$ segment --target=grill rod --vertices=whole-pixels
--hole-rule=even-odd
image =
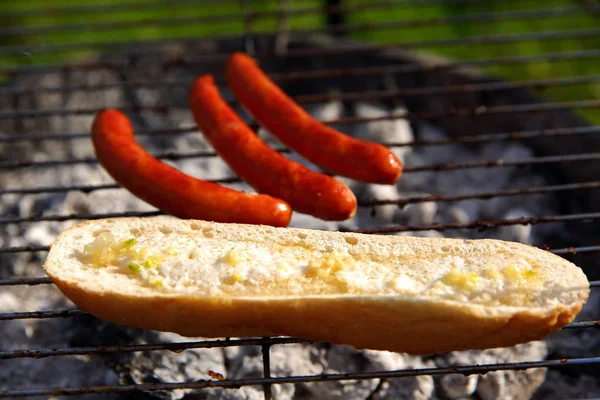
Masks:
[[[564,191],[596,189],[600,187],[600,181],[553,185],[515,189],[454,195],[411,196],[398,199],[376,199],[362,200],[358,202],[358,207],[373,207],[385,205],[396,205],[403,207],[409,204],[428,202],[450,202],[474,199],[487,200],[498,197],[505,197],[531,195]],[[50,187],[19,189],[10,189],[0,190],[0,196],[10,194],[19,194],[24,195],[54,193],[63,193],[73,191],[79,191],[87,194],[99,190],[122,189],[121,185],[113,184],[107,184],[103,185],[88,185],[64,187]]]
[[[225,22],[239,22],[246,18],[250,18],[254,21],[261,19],[271,19],[280,17],[280,10],[253,11],[249,10],[245,12],[240,12],[167,18],[145,18],[137,20],[102,22],[89,22],[56,25],[8,26],[0,29],[0,37],[10,35],[31,36],[85,32],[91,30],[95,32],[103,32],[115,30],[119,31],[137,29],[148,26],[152,27],[176,25],[182,26],[200,23],[207,25],[219,24]],[[288,10],[288,17],[303,17],[321,13],[332,14],[340,14],[359,11],[373,11],[393,9],[408,2],[386,1],[369,1],[339,6],[334,5],[303,7]],[[415,5],[430,6],[431,2],[416,1]],[[483,3],[487,0],[471,0],[471,3]],[[147,5],[141,4],[134,10],[139,11]],[[222,3],[214,0],[209,3],[218,4]],[[190,5],[194,4],[189,0],[184,3]],[[172,8],[176,4],[169,4],[168,8]],[[575,11],[567,9],[567,13]],[[162,6],[167,7],[163,1]]]
[[[277,73],[271,73],[270,76],[273,80],[280,81],[303,79],[330,78],[352,76],[365,76],[374,75],[395,74],[459,69],[465,67],[514,66],[512,65],[530,64],[540,62],[553,62],[579,60],[596,58],[600,56],[600,50],[582,50],[578,51],[551,53],[546,53],[484,59],[475,59],[460,61],[455,61],[451,63],[427,64],[404,64],[380,66],[335,68],[319,70]],[[596,32],[600,37],[600,30]]]
[[[178,351],[188,349],[237,347],[246,346],[261,346],[269,344],[274,345],[306,343],[313,343],[311,341],[297,338],[285,337],[274,337],[270,338],[244,339],[222,339],[202,341],[149,344],[131,345],[109,345],[86,347],[20,350],[0,351],[0,360],[20,358],[42,358],[58,356],[105,354],[131,352],[156,351],[163,350]]]
[[[415,49],[431,47],[447,47],[473,45],[494,45],[532,41],[591,39],[600,37],[600,29],[584,30],[551,31],[498,35],[480,36],[473,36],[464,38],[439,39],[380,45],[360,45],[310,49],[289,49],[286,54],[286,58],[300,58],[364,52],[398,48],[403,49]],[[445,69],[452,69],[468,66],[511,65],[544,61],[561,61],[565,60],[593,58],[597,57],[598,50],[580,50],[571,52],[549,53],[458,61],[451,63],[428,65],[417,64],[390,66],[360,67],[350,67],[346,69],[334,69],[319,71],[306,71],[274,73],[270,76],[277,80],[289,80],[312,75],[324,77],[347,76],[344,74],[367,74],[368,69],[373,69],[373,74],[380,74],[381,68],[389,68],[383,72],[401,73]],[[129,59],[117,61],[113,60],[72,62],[68,64],[55,64],[16,66],[0,66],[0,72],[11,75],[21,72],[32,73],[42,73],[50,71],[88,70],[105,69],[124,69],[137,67],[144,62],[139,60],[134,62]],[[190,66],[197,66],[212,62],[224,62],[231,53],[213,53],[190,57],[176,57],[165,60],[162,66],[166,69],[169,65]],[[258,57],[263,58],[271,58],[276,57],[272,53],[259,52]],[[192,42],[196,39],[183,39],[177,42]],[[120,42],[114,42],[113,46],[118,46]],[[144,47],[142,41],[139,46]],[[155,58],[151,61],[156,62]]]
[[[493,198],[540,194],[553,192],[600,188],[600,180],[594,182],[590,182],[533,187],[518,189],[513,189],[490,192],[483,192],[466,194],[452,195],[416,196],[399,199],[376,199],[358,202],[360,207],[368,207],[386,205],[396,205],[403,207],[409,204],[428,202],[449,202],[475,199],[488,200]]]
[[[397,49],[416,49],[424,47],[461,47],[467,45],[494,45],[514,43],[520,43],[526,41],[533,41],[537,42],[551,40],[578,39],[591,39],[597,37],[599,33],[598,29],[574,29],[562,31],[550,31],[517,33],[513,33],[497,35],[488,35],[472,36],[461,38],[437,39],[433,39],[421,41],[401,42],[382,44],[358,44],[311,48],[291,49],[285,58],[303,58],[321,56],[327,56],[362,53],[365,52],[378,52]],[[274,58],[273,54],[265,51],[256,53],[258,58]],[[227,57],[228,54],[218,54],[219,57]]]
[[[420,120],[436,120],[459,117],[475,117],[479,116],[526,113],[531,114],[564,110],[585,109],[591,109],[600,107],[600,99],[586,100],[560,102],[534,103],[494,106],[487,107],[483,105],[475,107],[453,109],[437,112],[405,112],[376,117],[344,117],[320,122],[327,124],[336,124],[347,125],[371,122],[395,120],[400,119],[413,121]],[[32,109],[13,111],[0,111],[0,119],[22,118],[27,117],[34,118],[54,116],[85,115],[96,114],[105,108],[88,108],[75,110],[63,109],[40,110]],[[122,112],[136,112],[147,111],[164,114],[171,110],[188,109],[180,106],[155,106],[144,105],[138,106],[119,107]]]
[[[313,341],[290,337],[267,337],[269,338],[247,339],[222,339],[188,342],[180,342],[149,344],[131,345],[107,345],[84,347],[56,348],[50,349],[33,349],[0,351],[0,360],[4,360],[22,358],[33,358],[38,359],[57,356],[88,355],[97,354],[128,353],[134,352],[157,351],[165,350],[174,351],[180,351],[188,349],[213,348],[238,347],[245,346],[267,346],[291,344],[313,344]],[[600,328],[600,320],[588,321],[575,322],[565,326],[561,330],[574,329]]]
[[[199,4],[197,0],[152,0],[141,2],[132,2],[113,4],[92,4],[81,6],[45,7],[39,7],[27,9],[6,11],[1,13],[0,16],[11,17],[31,17],[46,16],[50,14],[59,14],[64,15],[75,14],[79,15],[87,13],[93,14],[106,13],[113,13],[117,11],[145,11],[149,8],[167,8],[196,6]],[[490,0],[394,0],[381,2],[385,4],[391,4],[395,7],[428,7],[443,4],[453,4],[457,5],[468,4],[485,4]],[[208,5],[239,4],[239,0],[202,0],[200,5],[204,6]],[[313,8],[317,11],[329,10],[328,13],[338,13],[349,6],[339,7],[328,6],[326,7]],[[535,4],[536,0],[522,0],[520,4],[533,2]],[[379,4],[377,3],[364,3],[367,4]]]
[[[592,161],[600,159],[600,153],[589,153],[585,154],[571,154],[567,155],[535,157],[519,160],[499,160],[479,161],[460,163],[454,163],[438,164],[407,167],[403,168],[403,173],[410,173],[434,171],[450,171],[462,169],[489,168],[518,167],[545,164],[576,162]],[[96,157],[87,158],[64,160],[32,161],[4,162],[0,163],[0,170],[13,170],[25,168],[44,168],[77,165],[80,164],[97,165],[98,161]],[[187,154],[175,153],[167,153],[154,155],[157,159],[173,161],[197,158],[213,157],[213,152],[196,152]],[[234,177],[215,179],[208,179],[205,181],[223,184],[230,183],[236,183],[243,182],[238,176]]]
[[[492,364],[488,364],[473,366],[457,366],[442,368],[430,368],[390,371],[383,371],[347,374],[322,374],[318,375],[268,378],[260,378],[214,381],[215,380],[179,383],[155,383],[131,385],[98,386],[20,390],[0,391],[0,397],[7,398],[18,398],[30,396],[72,395],[112,393],[123,393],[137,391],[149,391],[187,389],[198,389],[210,387],[235,388],[242,386],[255,386],[269,384],[299,383],[352,380],[383,379],[428,375],[461,374],[465,375],[482,374],[495,371],[514,370],[525,370],[535,368],[558,368],[576,365],[587,365],[600,363],[600,357],[583,358]]]
[[[349,232],[375,234],[384,233],[406,232],[429,231],[438,231],[470,229],[477,229],[481,231],[492,228],[516,225],[532,225],[546,223],[569,222],[578,222],[587,223],[600,218],[600,212],[534,217],[524,217],[512,219],[498,220],[477,220],[467,223],[438,223],[422,225],[407,225],[403,226],[395,225],[388,225],[381,227],[357,229],[348,229],[342,228],[341,232]],[[50,221],[59,222],[73,220],[95,220],[108,218],[131,217],[147,218],[165,215],[162,211],[134,212],[128,212],[103,213],[89,214],[77,214],[46,216],[41,216],[10,218],[6,218],[0,221],[0,225],[24,223],[25,222],[35,222]]]
[[[140,11],[150,7],[161,8],[166,8],[190,5],[198,5],[198,0],[152,0],[142,2],[136,1],[123,3],[91,4],[76,6],[71,5],[65,6],[40,7],[3,11],[0,16],[7,17],[44,17],[48,15],[66,15],[90,13],[90,14],[109,13],[113,13],[119,11]],[[202,5],[224,4],[237,2],[237,0],[201,0]]]
[[[293,29],[289,33],[295,35],[304,35],[328,33],[331,28],[337,33],[349,34],[364,31],[376,31],[398,29],[411,29],[462,23],[485,23],[501,21],[516,21],[558,18],[589,14],[591,7],[555,7],[555,8],[498,12],[472,13],[447,17],[438,17],[414,20],[394,21],[388,21],[377,23],[367,23],[336,25],[332,27]],[[112,47],[109,42],[89,42],[83,43],[44,44],[30,45],[8,45],[0,46],[0,55],[16,55],[25,53],[48,54]],[[241,33],[223,35],[201,36],[196,38],[196,43],[200,43],[217,40],[234,40],[240,38]],[[257,31],[252,34],[262,36],[277,34],[277,31]],[[169,25],[173,20],[166,19],[159,24],[153,26]],[[118,46],[124,46],[128,42],[116,42]],[[181,19],[178,24],[182,23]]]
[[[429,231],[427,230],[442,231],[460,229],[475,229],[482,231],[492,228],[516,225],[532,225],[544,223],[571,222],[579,222],[588,223],[594,220],[600,219],[600,212],[594,213],[559,215],[536,217],[524,217],[512,219],[498,220],[477,220],[467,223],[449,223],[443,224],[439,223],[417,226],[405,225],[407,226],[391,225],[381,227],[357,229],[339,229],[343,232],[349,232],[371,234],[406,232]]]
[[[570,255],[600,252],[600,245],[594,246],[570,247],[552,250],[547,250],[558,255]],[[0,248],[0,254],[10,254],[28,252],[26,253],[35,252],[47,252],[50,248],[47,246],[20,246],[18,247],[8,247]],[[50,282],[38,281],[48,278],[16,278],[18,281],[23,280],[22,283],[14,283],[16,284],[33,285],[49,283]],[[6,280],[1,280],[0,282],[8,282],[4,285],[11,285],[14,280],[8,279]],[[30,279],[32,283],[29,283]]]
[[[467,143],[480,143],[500,141],[516,140],[546,137],[569,136],[574,136],[594,134],[600,133],[600,126],[582,126],[571,128],[555,128],[538,130],[515,132],[493,133],[485,133],[447,138],[447,139],[417,140],[402,142],[385,142],[383,144],[389,147],[403,147],[408,146],[412,147],[433,146]],[[61,141],[85,139],[90,140],[90,132],[80,132],[78,133],[54,134],[36,134],[16,135],[16,134],[0,136],[0,143],[12,143],[24,141]],[[188,134],[198,132],[197,127],[185,127],[178,128],[151,130],[141,130],[135,132],[137,137]],[[279,146],[273,146],[274,149],[282,153],[290,153],[287,148]],[[210,156],[217,156],[214,152]],[[0,194],[4,192],[0,188]]]
[[[579,75],[581,76],[564,77],[525,81],[491,82],[472,84],[424,87],[395,90],[348,92],[333,94],[324,94],[292,96],[299,105],[305,103],[309,104],[337,100],[383,100],[393,98],[456,94],[483,92],[492,92],[519,89],[545,89],[557,87],[581,85],[600,82],[600,75]],[[121,83],[109,83],[94,85],[83,84],[79,85],[66,85],[58,87],[0,87],[0,94],[15,94],[66,93],[81,90],[88,92],[102,91],[117,88],[123,88]],[[130,81],[126,84],[132,88],[155,88],[181,86],[186,88],[192,85],[194,79],[179,79],[181,80],[159,81],[152,80],[140,81]],[[238,105],[239,101],[235,99],[225,99],[229,105]]]
[[[461,108],[435,112],[405,112],[376,117],[344,117],[320,122],[327,124],[335,124],[348,125],[401,119],[413,121],[420,120],[436,120],[459,117],[472,117],[492,115],[515,114],[526,113],[533,114],[537,113],[579,109],[592,109],[600,107],[600,98],[599,99],[585,100],[561,102],[533,103],[492,106],[488,107],[483,105],[475,107]],[[37,118],[55,116],[86,115],[92,115],[96,114],[105,108],[94,108],[70,109],[65,108],[41,110],[29,109],[14,111],[0,111],[0,119],[25,118]],[[123,106],[118,108],[124,112],[141,112],[146,111],[161,114],[167,113],[171,110],[190,110],[183,106],[150,105],[142,105],[140,106]]]

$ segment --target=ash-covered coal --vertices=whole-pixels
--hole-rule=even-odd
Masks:
[[[221,374],[227,379],[260,378],[263,372],[262,354],[259,347],[235,347],[223,349],[192,349],[177,353],[171,351],[129,352],[84,356],[0,360],[0,389],[12,390],[51,387],[74,387],[87,385],[172,382],[189,382],[211,379],[210,371]],[[572,371],[570,376],[555,370],[503,371],[473,376],[453,375],[276,385],[272,387],[274,399],[306,399],[526,399],[580,398],[600,394],[600,389],[588,371]],[[426,358],[379,351],[360,351],[347,346],[295,344],[273,346],[270,351],[272,377],[416,369],[460,365],[543,360],[548,357],[583,357],[598,353],[600,343],[594,330],[567,330],[545,340],[506,349],[450,353]],[[360,209],[354,219],[340,223],[323,221],[296,213],[290,226],[318,229],[369,228],[392,224],[413,226],[437,223],[468,223],[478,219],[499,219],[558,214],[558,204],[551,194],[447,202],[415,202],[402,207],[391,205]],[[176,342],[202,339],[121,327],[89,317],[62,319],[0,321],[0,350]],[[185,128],[194,126],[190,112],[186,110],[186,90],[180,86],[163,85],[150,88],[132,88],[127,86],[101,91],[75,90],[69,93],[42,93],[20,96],[19,107],[43,110],[118,107],[140,104],[180,106],[161,113],[141,112],[130,115],[136,130]],[[503,167],[430,172],[406,173],[395,186],[360,184],[342,177],[361,201],[398,199],[442,194],[451,195],[543,186],[546,180],[527,168]],[[0,211],[6,219],[41,215],[92,214],[154,210],[150,206],[122,189],[0,196]],[[533,156],[530,148],[515,142],[494,142],[475,146],[460,144],[437,146],[398,146],[393,150],[409,166],[504,159],[519,159]],[[0,185],[5,188],[22,188],[109,184],[114,182],[97,164],[84,162],[74,165],[0,170]],[[0,144],[0,158],[6,162],[94,158],[93,149],[88,138],[65,141],[28,141]],[[336,126],[353,136],[389,142],[408,143],[414,139],[441,140],[448,136],[431,123],[398,120]],[[74,307],[53,285],[4,287],[0,293],[0,312],[14,312],[63,309]],[[0,121],[0,134],[32,134],[89,133],[93,116],[84,114]],[[561,230],[561,224],[509,226],[498,229],[401,232],[396,234],[472,238],[487,237],[541,244],[547,235]],[[3,247],[49,245],[60,232],[77,221],[0,224],[0,239]],[[237,389],[215,389],[97,396],[101,399],[133,398],[137,399],[250,400],[263,398],[262,387],[244,387]],[[128,79],[139,78],[140,69],[119,74],[107,69],[64,73],[48,73],[26,83],[32,86],[123,84]],[[402,112],[402,104],[391,107],[369,102],[356,102],[349,107],[338,102],[307,107],[312,114],[327,121],[345,116],[373,117]],[[136,137],[151,153],[204,151],[211,149],[200,133]],[[0,278],[43,276],[42,263],[46,253],[0,254]],[[219,158],[192,158],[167,162],[193,176],[210,179],[235,176]],[[168,71],[145,66],[143,79],[160,81],[191,79],[202,71],[174,67]],[[598,319],[599,297],[594,293],[579,320]],[[272,145],[278,142],[262,129],[258,134]],[[228,186],[252,192],[246,184],[236,182]],[[14,107],[9,98],[1,98],[3,109]],[[292,152],[291,158],[314,167]]]
[[[105,365],[117,375],[119,383],[124,385],[148,383],[163,383],[190,382],[206,380],[211,380],[211,374],[225,374],[225,356],[222,348],[197,348],[183,351],[179,350],[169,350],[111,353],[102,355]],[[64,323],[64,331],[71,334],[70,345],[74,347],[85,346],[120,345],[120,346],[165,343],[176,343],[196,341],[203,338],[187,338],[171,333],[151,331],[126,327],[106,322],[91,316],[87,316],[78,320],[72,320]],[[189,390],[182,389],[171,391],[155,391],[150,394],[144,393],[137,394],[136,398],[142,399],[146,398],[177,399],[182,399]]]

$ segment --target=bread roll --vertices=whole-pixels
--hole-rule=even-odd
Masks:
[[[581,269],[560,257],[532,246],[495,240],[470,240],[371,235],[188,220],[160,218],[120,218],[90,221],[75,225],[61,234],[52,245],[44,266],[47,273],[62,292],[79,307],[102,319],[129,326],[176,333],[192,337],[293,336],[311,340],[350,345],[360,349],[386,350],[418,355],[460,350],[504,347],[543,338],[572,321],[589,296],[589,283]]]

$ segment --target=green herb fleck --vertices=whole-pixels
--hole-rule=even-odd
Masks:
[[[128,263],[128,267],[131,271],[135,272],[139,272],[141,270],[141,266],[137,263],[133,262],[129,262],[131,263]]]

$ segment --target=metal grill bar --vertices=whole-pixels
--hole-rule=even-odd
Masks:
[[[580,222],[587,223],[600,218],[600,211],[593,213],[589,213],[562,215],[535,217],[523,217],[514,219],[496,220],[478,220],[468,223],[431,224],[418,226],[398,226],[390,225],[382,227],[358,229],[340,229],[344,232],[349,232],[373,234],[404,232],[426,231],[430,230],[441,231],[457,229],[476,229],[481,231],[492,228],[515,225],[532,225],[544,223],[571,222]]]
[[[426,65],[424,64],[405,64],[367,67],[358,67],[338,68],[310,71],[305,71],[278,73],[269,74],[273,80],[285,80],[327,78],[392,74],[408,73],[421,71],[428,72],[444,70],[451,70],[468,67],[509,66],[542,62],[556,62],[589,59],[600,57],[600,50],[581,50],[581,51],[550,53],[483,59],[478,59],[459,61],[455,61],[451,63]],[[597,32],[600,37],[600,30]]]
[[[233,4],[237,4],[239,0],[201,0],[200,2],[192,0],[151,0],[151,1],[114,4],[96,4],[80,6],[52,7],[46,8],[38,7],[34,9],[15,10],[8,12],[3,12],[0,16],[19,17],[26,17],[45,16],[50,14],[61,15],[76,14],[78,15],[88,13],[94,14],[121,11],[136,11],[151,8],[162,8],[185,7],[202,5],[202,6],[219,4],[220,5],[229,3]],[[395,7],[426,7],[441,4],[439,3],[458,4],[478,4],[487,2],[490,0],[396,0],[392,1],[384,1],[383,4],[390,4]],[[329,13],[334,13],[339,12],[339,7],[320,7],[314,11],[332,10]],[[530,1],[525,0],[520,3],[527,3]],[[375,5],[380,3],[370,3]]]
[[[593,182],[589,182],[546,186],[504,190],[500,191],[472,193],[468,194],[452,195],[416,196],[399,199],[376,199],[358,202],[360,207],[368,207],[386,205],[396,205],[403,207],[409,204],[428,202],[449,202],[467,200],[473,199],[488,200],[493,198],[517,196],[532,195],[562,191],[590,189],[600,188],[600,180]]]
[[[311,341],[302,339],[287,337],[275,337],[271,338],[243,339],[222,339],[201,341],[132,345],[110,345],[87,347],[80,347],[53,349],[43,349],[0,351],[0,360],[20,358],[41,358],[58,356],[105,354],[131,352],[137,352],[165,350],[176,351],[189,349],[208,348],[240,347],[243,346],[256,346],[307,343],[312,343]]]
[[[448,171],[462,169],[487,168],[495,168],[536,165],[541,164],[566,163],[573,162],[594,161],[600,159],[600,153],[590,153],[586,154],[579,154],[555,156],[534,157],[521,160],[496,160],[459,163],[438,164],[409,167],[404,168],[404,173],[411,173],[433,171]],[[98,164],[98,160],[94,157],[78,159],[38,161],[9,162],[0,163],[0,170],[14,170],[24,168],[45,168],[76,165],[79,164],[87,164],[91,165]],[[208,152],[198,152],[185,154],[175,153],[155,154],[156,159],[173,161],[187,159],[213,157],[213,154]],[[237,183],[242,181],[239,177],[230,177],[232,178],[210,179],[206,181],[218,183]]]
[[[592,328],[599,328],[600,326],[600,320],[596,320],[594,321],[587,321],[575,322],[568,325],[562,328],[563,329],[571,329]]]
[[[432,230],[439,231],[458,229],[477,229],[482,231],[488,229],[504,226],[517,225],[531,225],[545,223],[568,222],[582,222],[586,223],[600,218],[600,212],[588,213],[534,217],[524,217],[515,219],[497,220],[478,220],[468,223],[431,224],[415,226],[400,226],[390,225],[381,227],[360,229],[341,229],[345,232],[368,233],[386,233],[401,232],[424,231]],[[46,221],[89,220],[94,220],[107,218],[130,217],[150,217],[166,215],[159,211],[151,211],[149,212],[124,212],[108,213],[86,214],[76,214],[49,216],[39,216],[27,217],[5,218],[0,221],[0,225],[26,223]]]
[[[416,140],[404,142],[390,142],[382,143],[390,147],[402,147],[409,146],[413,147],[434,146],[467,143],[480,143],[500,141],[517,140],[545,137],[570,136],[574,136],[594,134],[600,133],[600,126],[581,126],[583,127],[565,128],[558,128],[530,131],[498,133],[484,133],[480,134],[455,137],[444,139],[422,140]],[[55,134],[40,134],[12,135],[0,136],[0,143],[12,143],[24,141],[62,141],[83,139],[90,140],[90,133],[79,133]],[[193,133],[197,133],[197,127],[189,127],[185,128],[179,128],[155,130],[141,130],[136,132],[136,137],[186,134]],[[273,146],[274,150],[288,154],[289,150],[280,146]],[[9,193],[12,189],[0,189],[0,195]],[[216,156],[216,153],[211,153],[211,156]],[[84,191],[87,189],[76,189]],[[14,189],[19,193],[19,189]]]
[[[0,136],[0,143],[13,143],[25,141],[63,141],[83,139],[90,140],[90,132],[81,132],[79,133],[53,134],[17,134]],[[135,133],[136,137],[149,136],[153,136],[183,134],[194,133],[198,132],[197,127],[189,127],[185,128],[179,128],[155,130],[141,130]]]
[[[12,10],[8,12],[2,12],[0,16],[7,17],[34,17],[52,15],[60,15],[81,14],[88,13],[92,14],[122,11],[137,11],[141,9],[145,9],[150,7],[159,8],[175,7],[193,5],[197,6],[199,2],[195,0],[150,0],[142,3],[138,2],[132,2],[116,4],[92,4],[77,6],[49,7],[40,7],[18,10]],[[200,4],[205,5],[233,3],[237,0],[202,0]]]
[[[570,255],[586,253],[592,253],[599,252],[600,250],[600,245],[596,245],[598,246],[590,246],[574,247],[570,247],[561,249],[551,250],[554,254],[559,255]]]
[[[271,344],[266,344],[261,347],[261,351],[263,360],[263,377],[267,379],[271,377],[270,366],[270,352]],[[266,400],[270,400],[272,397],[272,388],[270,383],[265,383],[261,386],[263,386],[264,396]]]
[[[62,356],[104,354],[137,352],[169,350],[170,351],[180,351],[188,349],[254,346],[270,347],[274,345],[296,344],[300,343],[313,344],[313,341],[290,337],[268,337],[270,338],[247,339],[223,339],[188,342],[180,342],[134,345],[108,345],[84,347],[59,348],[49,349],[35,349],[0,351],[0,360],[23,358],[33,358],[37,359],[49,357]],[[571,329],[577,329],[596,328],[600,327],[600,320],[588,321],[574,322],[563,327],[564,330]]]
[[[595,38],[600,34],[598,29],[588,29],[586,30],[548,31],[519,33],[483,36],[475,36],[463,38],[437,39],[421,41],[392,43],[386,44],[356,44],[343,46],[314,48],[295,49],[291,50],[286,55],[287,58],[299,58],[348,54],[396,49],[412,49],[426,47],[449,47],[469,45],[484,45],[518,43],[525,41],[536,41]],[[259,52],[258,57],[273,57],[272,53],[264,52]],[[228,55],[220,54],[219,57],[225,57]]]
[[[404,168],[404,173],[435,171],[447,171],[461,169],[483,168],[502,167],[525,166],[541,164],[598,160],[600,157],[600,153],[591,153],[589,154],[579,154],[559,156],[549,156],[525,159],[526,160],[502,160],[484,161],[461,163],[440,164],[409,167]]]
[[[0,248],[0,254],[10,254],[14,253],[31,252],[46,252],[50,249],[49,248],[48,246],[17,246],[19,247]]]
[[[55,311],[44,311],[24,312],[4,313],[0,313],[0,321],[6,320],[29,319],[38,319],[61,318],[66,318],[80,316],[87,316],[91,314],[81,310],[57,310]]]
[[[595,6],[588,6],[584,7],[560,7],[543,9],[477,13],[472,13],[454,16],[429,18],[416,20],[398,21],[393,21],[374,24],[353,24],[341,25],[334,27],[337,32],[350,33],[366,30],[405,29],[418,28],[463,23],[482,23],[502,21],[513,21],[530,20],[563,17],[570,16],[583,15],[600,8]]]
[[[0,225],[11,224],[18,224],[30,222],[53,221],[58,222],[72,220],[83,220],[87,219],[92,220],[106,218],[129,217],[150,217],[164,215],[164,213],[157,211],[140,212],[130,211],[128,212],[120,212],[97,214],[73,214],[65,215],[43,216],[22,217],[12,218],[6,218],[0,219]]]
[[[579,183],[552,185],[499,191],[452,195],[415,196],[398,199],[374,199],[359,201],[359,207],[373,207],[392,204],[402,207],[410,204],[428,202],[449,202],[473,199],[486,200],[498,197],[522,196],[565,191],[595,189],[600,188],[600,181],[591,181]],[[79,191],[88,193],[99,190],[122,189],[121,185],[113,184],[107,184],[103,185],[97,185],[62,187],[50,187],[0,190],[0,195],[11,194],[32,194],[61,193],[73,191]]]
[[[320,121],[326,124],[341,124],[346,125],[380,121],[401,119],[414,121],[419,120],[437,120],[458,117],[473,117],[489,115],[549,112],[563,110],[600,108],[600,99],[573,101],[506,105],[490,107],[482,106],[431,112],[404,112],[378,117],[345,117],[332,120]],[[43,110],[31,109],[12,111],[0,111],[0,119],[23,118],[37,118],[55,116],[84,115],[94,115],[105,108],[68,109],[62,108],[58,109]],[[145,111],[164,114],[171,110],[186,110],[187,108],[179,106],[157,106],[145,105],[141,106],[135,106],[119,107],[122,112],[140,112]]]
[[[137,29],[141,26],[150,26],[189,25],[199,23],[210,25],[225,22],[238,22],[246,18],[254,20],[265,18],[277,18],[281,15],[279,10],[273,10],[255,11],[249,10],[245,12],[239,12],[223,14],[167,18],[150,18],[113,22],[89,23],[80,23],[56,25],[12,26],[0,28],[0,37],[7,35],[34,36],[39,35],[73,33],[84,32],[90,30],[97,32],[116,30],[124,30]],[[389,1],[383,1],[375,2],[372,1],[338,6],[315,6],[290,9],[288,13],[289,17],[295,16],[297,17],[308,16],[324,12],[328,14],[340,14],[359,11],[383,10],[397,7],[399,2]],[[416,1],[416,5],[429,6],[431,2]],[[162,2],[161,6],[171,8],[175,5]],[[482,3],[486,0],[471,0],[470,3]],[[184,4],[191,5],[195,4],[187,0]],[[212,4],[219,4],[215,0]],[[141,9],[137,6],[136,11]]]
[[[330,381],[384,379],[428,375],[461,374],[465,375],[482,374],[493,371],[516,370],[525,370],[535,368],[558,368],[576,365],[587,365],[600,363],[600,357],[582,358],[509,363],[489,364],[473,366],[455,366],[444,368],[429,368],[392,371],[382,371],[346,374],[322,374],[318,375],[268,378],[260,378],[214,381],[216,380],[179,383],[155,383],[131,385],[98,386],[20,390],[0,391],[0,396],[6,398],[18,398],[30,396],[72,395],[112,393],[123,393],[137,391],[149,391],[187,389],[198,389],[210,387],[235,388],[242,386],[255,386],[268,384],[301,383]]]
[[[513,21],[532,20],[582,15],[589,13],[592,7],[556,7],[556,8],[499,12],[474,13],[448,17],[441,17],[416,20],[390,21],[373,24],[353,24],[337,25],[329,29],[334,29],[336,33],[354,33],[367,30],[411,29],[462,23],[486,23],[498,21]],[[0,46],[0,54],[6,55],[28,53],[44,54],[105,48],[128,45],[126,41],[116,42],[97,42],[77,43],[24,45],[12,45]],[[323,33],[328,33],[328,28],[307,28],[291,30],[290,33],[300,35]],[[237,34],[217,35],[205,37],[197,37],[196,42],[219,39],[224,40],[231,40],[241,37]],[[275,31],[256,31],[254,35],[272,35],[278,33]],[[139,41],[134,43],[139,46]],[[170,20],[164,20],[165,24]]]
[[[25,285],[32,286],[44,284],[52,284],[51,278],[46,277],[42,277],[38,278],[20,278],[4,279],[0,280],[0,286],[8,286]]]
[[[425,96],[448,94],[457,94],[479,92],[491,92],[516,89],[547,89],[553,87],[559,87],[594,83],[600,81],[600,75],[584,75],[580,76],[554,78],[526,81],[513,81],[441,86],[426,87],[397,90],[349,92],[334,94],[303,95],[293,97],[297,103],[317,103],[335,100],[381,100],[393,98]],[[53,93],[68,93],[78,90],[85,90],[89,92],[101,91],[109,89],[123,87],[119,82],[110,84],[88,85],[66,85],[58,87],[10,87],[0,88],[0,94],[36,94],[48,92]],[[127,85],[132,88],[148,88],[181,86],[190,87],[194,80],[186,79],[182,80],[158,81],[154,80],[142,81],[128,81]],[[234,105],[239,104],[238,100],[229,100],[227,104]],[[306,79],[315,79],[309,77]]]
[[[431,47],[448,47],[472,45],[494,45],[513,43],[518,42],[581,39],[591,39],[600,37],[600,29],[586,30],[550,31],[499,35],[475,36],[464,38],[442,39],[406,42],[378,45],[357,45],[326,48],[304,49],[289,49],[285,56],[289,58],[308,57],[367,52],[397,48],[406,49],[415,49]],[[597,57],[597,50],[582,50],[571,52],[555,53],[486,59],[458,61],[450,64],[427,66],[419,64],[384,67],[374,67],[348,68],[348,71],[361,71],[367,68],[391,68],[390,72],[398,73],[437,69],[451,69],[463,66],[484,66],[497,64],[506,65],[545,61],[559,61],[577,59],[593,58]],[[14,74],[18,72],[41,73],[49,71],[66,70],[124,69],[139,65],[138,61],[134,64],[129,60],[111,61],[96,61],[73,62],[66,65],[56,65],[52,64],[31,66],[0,66],[0,72],[8,74]],[[212,53],[199,56],[169,59],[165,60],[163,68],[170,64],[194,66],[210,62],[224,61],[229,55],[228,53]],[[320,71],[301,71],[299,72],[288,72],[271,75],[275,79],[298,79],[294,76],[309,76]],[[171,43],[168,41],[147,41],[143,42],[135,42],[137,50],[149,47],[144,53],[148,56],[148,51],[153,49],[148,45],[155,43]],[[322,71],[320,77],[341,76],[346,69]],[[258,51],[258,58],[268,58],[277,57],[273,53]],[[195,42],[196,38],[178,40],[178,43]],[[114,46],[124,45],[122,42],[109,42]],[[118,53],[118,48],[113,50]]]
[[[165,26],[176,25],[180,26],[201,23],[209,25],[227,22],[238,22],[246,18],[250,18],[254,20],[262,18],[276,18],[280,16],[280,12],[276,10],[255,11],[249,10],[244,12],[210,15],[203,15],[187,17],[161,18],[148,18],[137,20],[95,23],[82,23],[55,25],[15,26],[0,28],[0,37],[4,35],[12,35],[31,36],[53,34],[74,33],[91,30],[97,32],[117,30],[124,30],[137,29],[141,26]],[[289,10],[288,16],[303,16],[315,14],[325,11],[329,14],[336,14],[367,9],[375,10],[395,8],[394,2],[372,2],[353,4],[340,7],[307,7]]]
[[[296,101],[300,103],[318,103],[326,101],[340,100],[345,101],[374,100],[381,100],[397,98],[469,93],[478,92],[491,92],[516,89],[543,89],[555,87],[585,84],[592,83],[600,81],[600,75],[553,78],[528,81],[497,82],[473,84],[439,86],[415,88],[386,91],[375,91],[349,92],[336,94],[318,95],[311,95],[295,96]]]
[[[0,190],[0,196],[4,195],[15,194],[23,195],[34,194],[59,193],[63,193],[73,191],[79,191],[87,194],[96,191],[101,190],[120,189],[122,186],[115,184],[104,184],[102,185],[81,185],[65,187],[44,187],[36,188],[14,189],[8,189]]]

